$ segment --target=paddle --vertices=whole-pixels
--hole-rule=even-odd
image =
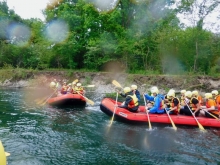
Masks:
[[[177,128],[174,123],[172,119],[169,114],[170,113],[166,111],[168,110],[165,110],[169,118],[174,130],[177,130]]]
[[[110,126],[111,126],[114,119],[115,112],[117,107],[118,93],[119,92],[117,92],[115,105],[112,118],[111,117]]]
[[[44,106],[50,98],[54,95],[58,88],[45,100],[42,104],[39,105]]]
[[[146,112],[147,114],[149,126],[149,130],[152,130],[151,124],[148,111]],[[146,102],[146,100],[144,94],[143,94],[145,106],[145,109],[147,107]]]
[[[121,83],[118,83],[115,79],[114,81],[113,79],[112,84],[119,88],[123,88],[122,87],[120,84]]]
[[[86,99],[87,102],[93,106],[94,104],[94,102],[81,94],[77,91],[76,91],[79,95]]]
[[[84,87],[95,87],[95,85],[88,85],[86,86],[81,86]]]
[[[201,125],[197,119],[189,106],[185,100],[185,103],[192,114],[192,115],[196,121],[200,130],[205,131],[204,127]]]
[[[218,120],[220,119],[218,118],[214,115],[206,110],[202,109],[203,110],[213,117],[214,118]]]

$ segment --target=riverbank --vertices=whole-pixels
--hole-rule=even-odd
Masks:
[[[198,90],[201,92],[208,92],[214,89],[218,90],[220,86],[220,77],[203,76],[181,75],[152,75],[130,74],[124,73],[102,72],[92,72],[70,71],[29,71],[25,70],[19,71],[13,69],[11,70],[7,70],[7,72],[4,72],[5,76],[1,74],[0,85],[1,87],[14,88],[29,88],[27,87],[36,88],[48,88],[50,83],[54,78],[60,81],[64,80],[68,82],[72,82],[73,80],[77,79],[84,85],[88,85],[92,84],[95,85],[94,92],[103,93],[110,93],[114,92],[115,87],[111,84],[112,80],[116,80],[123,86],[129,86],[132,84],[136,84],[141,92],[145,92],[149,90],[152,86],[158,86],[162,93],[166,93],[170,88],[176,89],[174,90],[179,91],[182,89],[191,90]]]

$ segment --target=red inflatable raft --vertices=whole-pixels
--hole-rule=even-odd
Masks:
[[[126,122],[136,122],[134,123],[143,122],[148,122],[148,119],[147,114],[144,109],[146,108],[144,106],[140,106],[139,109],[142,112],[133,113],[123,108],[116,107],[115,112],[115,118]],[[196,121],[193,116],[177,115],[170,115],[170,116],[175,124],[186,125],[198,126],[197,122]],[[114,109],[116,101],[110,98],[105,98],[101,101],[100,108],[101,110],[108,115],[112,116],[114,112]],[[164,114],[149,114],[150,122],[155,123],[162,123],[169,124],[171,123],[167,114],[166,113]],[[199,123],[204,126],[213,127],[220,127],[220,120],[219,120],[212,118],[201,117],[197,117]],[[118,102],[118,106],[119,105],[122,103]]]
[[[62,95],[48,99],[47,103],[50,105],[57,106],[69,106],[82,105],[86,105],[86,101],[84,97],[78,94],[64,94]]]

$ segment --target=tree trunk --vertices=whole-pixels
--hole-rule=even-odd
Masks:
[[[198,57],[198,44],[196,40],[196,53],[194,61],[194,67],[193,71],[196,72],[197,61]]]

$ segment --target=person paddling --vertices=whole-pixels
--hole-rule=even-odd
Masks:
[[[141,98],[139,90],[137,89],[137,85],[131,85],[131,89],[134,94],[135,94],[138,99],[139,104],[141,99]]]
[[[219,111],[215,109],[216,104],[215,101],[212,97],[212,93],[206,93],[205,96],[206,101],[206,105],[205,106],[201,106],[201,110],[200,113],[201,115],[206,117],[213,118],[213,116],[211,116],[214,115],[215,116],[219,118]],[[211,115],[210,114],[211,114],[213,114]]]
[[[123,104],[118,106],[118,107],[122,108],[126,108],[128,110],[132,112],[137,112],[139,107],[139,105],[137,96],[133,93],[130,87],[126,87],[122,90],[124,91],[125,99],[124,103]]]
[[[192,97],[192,92],[190,91],[186,91],[185,96],[185,104],[186,104],[183,109],[180,109],[180,114],[184,114],[188,116],[192,116],[193,115],[198,116],[199,114],[200,108],[200,104],[198,99],[194,97]],[[191,112],[192,110],[192,114]]]
[[[151,92],[152,96],[148,95],[149,94],[144,94],[144,97],[147,99],[145,100],[154,101],[154,103],[152,107],[146,107],[146,111],[149,113],[160,113],[158,114],[164,113],[164,108],[163,97],[164,99],[163,95],[159,94],[159,91],[157,87],[152,87]]]
[[[211,92],[214,99],[216,103],[216,110],[217,108],[220,112],[220,95],[219,95],[217,90],[214,90]]]
[[[169,112],[169,114],[172,114],[177,115],[179,113],[180,109],[180,102],[178,98],[176,97],[175,96],[175,92],[172,90],[168,92],[167,96],[170,101],[171,99],[170,103],[170,107],[169,108],[165,108],[165,110]]]

